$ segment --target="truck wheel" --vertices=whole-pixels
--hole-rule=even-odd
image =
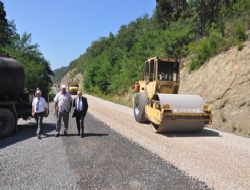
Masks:
[[[15,118],[13,114],[10,110],[6,109],[0,109],[0,138],[5,137],[10,135],[14,132],[16,123]]]
[[[142,123],[146,123],[148,121],[145,115],[145,107],[148,101],[148,99],[146,93],[137,93],[134,100],[134,116],[136,121]]]

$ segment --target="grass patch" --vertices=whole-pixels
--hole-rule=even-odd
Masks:
[[[133,103],[132,100],[130,100],[124,97],[125,96],[121,96],[117,97],[117,96],[106,95],[98,93],[89,93],[88,91],[88,94],[98,97],[111,102],[127,106],[127,107],[131,107],[131,108],[133,107]]]

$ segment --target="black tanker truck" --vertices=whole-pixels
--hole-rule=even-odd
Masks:
[[[22,118],[26,120],[31,117],[31,107],[32,109],[31,102],[33,97],[32,93],[25,92],[24,87],[25,81],[25,77],[24,70],[21,64],[20,64],[14,59],[10,58],[0,57],[0,138],[8,136],[15,132],[17,124],[17,119]]]

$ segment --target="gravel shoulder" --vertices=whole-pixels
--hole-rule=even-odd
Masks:
[[[134,121],[133,110],[130,108],[97,98],[92,96],[86,95],[89,103],[89,113],[100,120],[125,137],[138,144],[176,167],[184,172],[188,175],[205,182],[209,187],[221,190],[228,189],[250,189],[250,185],[249,181],[250,177],[250,139],[206,128],[201,133],[191,134],[169,134],[163,135],[154,133],[153,130],[149,124],[140,124]]]

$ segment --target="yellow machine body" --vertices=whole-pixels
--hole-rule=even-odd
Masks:
[[[212,116],[211,111],[201,96],[197,95],[192,95],[178,94],[180,82],[180,62],[176,59],[167,58],[167,59],[155,57],[149,59],[145,62],[144,75],[144,80],[137,82],[135,88],[137,93],[134,102],[134,114],[136,121],[141,122],[150,121],[156,132],[188,132],[199,131],[203,129],[205,125],[212,122]]]
[[[79,86],[77,82],[70,82],[68,85],[68,90],[70,93],[71,94],[77,94],[78,90],[79,90]]]

